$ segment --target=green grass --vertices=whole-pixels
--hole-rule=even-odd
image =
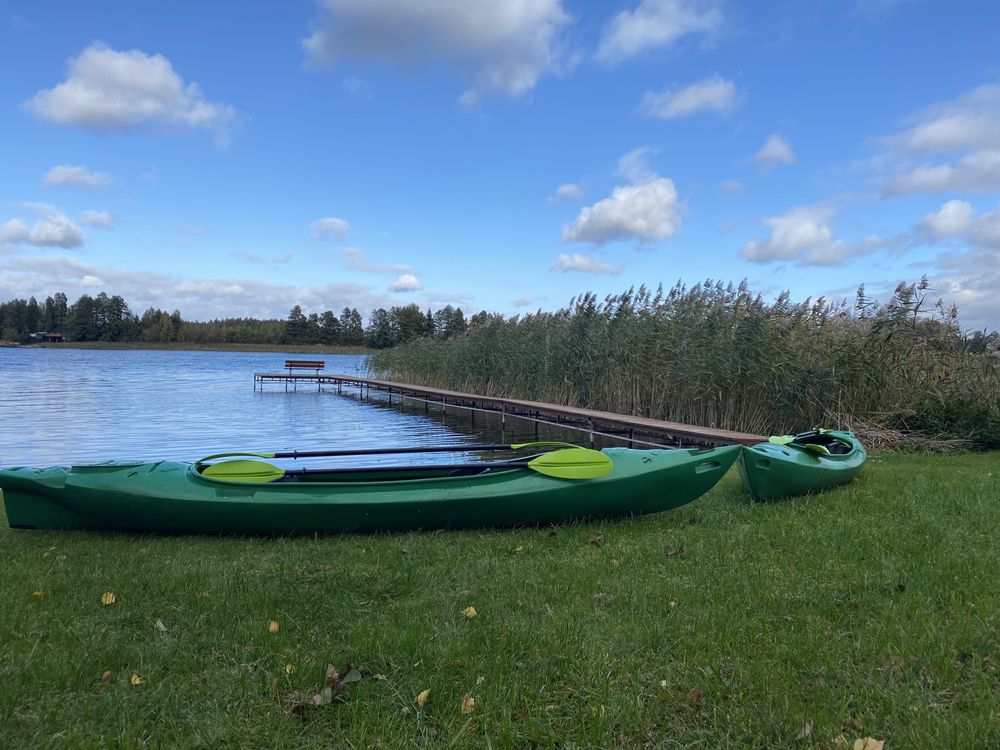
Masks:
[[[857,483],[820,496],[758,506],[747,502],[734,471],[710,494],[683,509],[640,519],[535,529],[284,539],[168,537],[0,530],[0,746],[23,747],[641,747],[673,748],[830,747],[835,736],[881,738],[888,748],[1000,747],[1000,586],[997,568],[999,454],[975,455],[874,457]],[[322,688],[327,663],[362,674],[328,705],[291,708]],[[477,701],[471,716],[459,710],[466,693]],[[421,710],[414,699],[427,688],[431,696]],[[104,591],[114,591],[118,602],[102,606]]]

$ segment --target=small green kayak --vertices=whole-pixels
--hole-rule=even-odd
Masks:
[[[281,534],[546,524],[576,519],[624,516],[662,511],[691,502],[711,489],[739,457],[739,445],[705,450],[636,450],[617,447],[593,452],[608,466],[606,475],[594,478],[559,478],[531,468],[532,464],[472,464],[465,466],[412,466],[288,471],[269,476],[265,468],[258,477],[246,471],[246,466],[270,466],[246,461],[218,464],[180,462],[130,463],[114,462],[84,466],[0,469],[0,484],[9,525],[14,528],[115,530],[208,533]],[[213,475],[208,466],[233,467],[242,473],[236,480]]]
[[[818,492],[849,482],[859,473],[867,458],[866,451],[854,434],[846,431],[813,430],[795,435],[770,437],[769,442],[743,448],[739,461],[740,471],[744,484],[756,500],[766,500]]]

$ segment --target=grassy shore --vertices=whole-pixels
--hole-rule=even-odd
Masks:
[[[68,342],[64,343],[42,343],[35,345],[39,348],[61,349],[66,348],[129,350],[209,351],[258,352],[279,352],[325,354],[371,354],[374,350],[360,346],[336,346],[292,344],[209,343],[169,342]]]
[[[870,735],[892,748],[1000,747],[1000,585],[997,568],[999,454],[952,456],[876,455],[857,483],[819,496],[758,506],[747,501],[734,470],[712,493],[682,509],[646,518],[546,528],[288,539],[173,537],[0,530],[0,747],[483,747],[832,748]],[[328,663],[349,679],[329,702],[322,692]],[[115,603],[101,604],[104,592],[114,592]]]

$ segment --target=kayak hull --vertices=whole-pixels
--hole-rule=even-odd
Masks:
[[[187,533],[285,534],[550,524],[577,519],[625,516],[663,511],[689,503],[711,489],[738,458],[740,447],[732,446],[702,451],[604,449],[614,464],[610,473],[602,478],[578,480],[554,478],[526,469],[508,469],[469,476],[441,476],[421,478],[419,469],[410,471],[405,479],[385,480],[385,474],[352,473],[349,480],[257,483],[223,481],[202,476],[194,464],[182,462],[110,463],[83,466],[0,469],[0,484],[9,526],[19,528],[149,531]]]
[[[867,458],[866,451],[854,434],[846,431],[829,431],[824,433],[850,444],[850,452],[839,455],[824,455],[790,444],[763,443],[743,448],[739,460],[739,469],[744,484],[756,500],[761,501],[809,494],[823,491],[852,481],[861,470]]]

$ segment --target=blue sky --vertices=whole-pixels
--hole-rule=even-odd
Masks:
[[[632,0],[628,2],[445,0],[301,0],[285,3],[7,2],[0,15],[0,297],[121,293],[140,314],[148,305],[180,310],[189,320],[241,315],[284,317],[294,303],[310,312],[407,304],[513,313],[560,307],[579,292],[616,293],[632,285],[743,279],[769,295],[788,288],[794,296],[851,296],[859,282],[878,295],[926,273],[937,293],[959,305],[964,327],[1000,326],[1000,3],[904,0],[744,3],[707,0]]]

